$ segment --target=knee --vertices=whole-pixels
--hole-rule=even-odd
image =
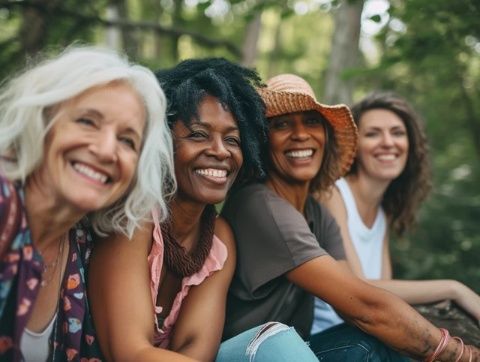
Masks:
[[[303,361],[317,361],[313,353],[302,338],[298,335],[294,328],[278,322],[270,322],[260,326],[254,338],[249,343],[246,350],[246,356],[249,361]]]

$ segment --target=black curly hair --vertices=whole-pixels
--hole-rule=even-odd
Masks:
[[[267,141],[267,132],[265,118],[265,105],[255,88],[263,85],[257,72],[233,63],[223,58],[208,58],[204,59],[191,59],[183,61],[171,69],[156,71],[156,76],[166,96],[168,104],[167,113],[167,119],[170,129],[179,119],[188,126],[194,119],[198,119],[198,108],[204,97],[209,95],[218,99],[224,108],[232,114],[238,125],[241,139],[241,145],[244,161],[241,172],[237,178],[236,185],[251,178],[260,179],[265,177],[264,167],[265,163],[264,154],[262,150]]]

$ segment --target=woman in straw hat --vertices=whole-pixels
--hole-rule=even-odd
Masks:
[[[349,168],[355,154],[356,140],[356,128],[346,105],[328,106],[318,103],[311,88],[303,79],[293,75],[280,75],[268,80],[266,88],[258,90],[266,104],[269,132],[267,179],[246,185],[237,190],[228,198],[222,213],[231,226],[237,242],[237,266],[229,294],[224,338],[267,320],[276,320],[295,327],[304,338],[309,339],[312,350],[321,360],[367,360],[372,361],[399,360],[403,358],[385,346],[380,341],[409,356],[430,360],[479,360],[480,352],[474,346],[465,346],[460,339],[450,337],[446,330],[436,328],[400,299],[386,291],[372,286],[355,277],[346,267],[327,254],[326,249],[338,260],[344,257],[343,249],[336,244],[342,241],[339,230],[331,215],[310,196],[311,191],[326,188]],[[344,324],[310,337],[313,309],[313,295],[326,300],[353,325]]]
[[[107,359],[115,361],[233,361],[292,361],[306,362],[316,360],[315,356],[294,330],[280,323],[273,322],[253,328],[220,344],[225,314],[226,295],[235,265],[235,246],[230,228],[222,218],[217,218],[214,205],[223,201],[230,187],[243,174],[263,174],[259,150],[260,140],[265,138],[264,105],[254,86],[259,84],[259,76],[254,72],[221,58],[187,60],[170,69],[156,73],[168,100],[168,122],[173,136],[175,172],[178,188],[168,205],[170,214],[167,220],[158,220],[154,209],[154,221],[137,230],[131,241],[123,235],[116,235],[100,242],[93,255],[90,276],[92,307],[100,343]]]
[[[372,284],[386,289],[396,294],[410,304],[428,303],[451,299],[468,312],[478,321],[480,317],[480,297],[465,285],[454,280],[428,280],[420,281],[392,280],[392,272],[389,245],[389,231],[398,236],[402,236],[412,225],[421,202],[425,199],[430,188],[430,173],[426,140],[419,117],[405,100],[392,92],[373,92],[352,107],[353,118],[359,130],[358,148],[355,160],[346,176],[336,181],[335,186],[331,192],[316,195],[329,210],[339,224],[349,265],[356,275],[362,278],[371,280]],[[312,333],[320,331],[342,322],[342,319],[321,300],[315,299],[315,316],[312,328]]]
[[[97,361],[101,356],[95,336],[86,293],[86,274],[92,243],[93,229],[104,234],[116,232],[131,235],[138,222],[148,216],[148,207],[155,205],[166,210],[164,182],[173,177],[171,140],[165,120],[165,98],[152,72],[143,67],[132,64],[114,52],[91,47],[71,47],[59,55],[44,61],[6,83],[0,93],[0,361]]]

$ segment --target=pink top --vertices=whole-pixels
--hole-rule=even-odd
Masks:
[[[227,248],[219,238],[214,235],[211,250],[201,270],[191,276],[183,278],[181,289],[175,297],[170,313],[165,319],[162,328],[158,325],[157,318],[155,317],[154,345],[163,348],[167,348],[169,344],[171,331],[178,317],[182,303],[188,294],[190,287],[201,284],[204,280],[214,272],[222,269],[227,257]],[[148,257],[148,261],[151,278],[151,295],[156,314],[161,313],[162,307],[157,305],[157,296],[163,264],[164,248],[163,239],[157,213],[153,211],[154,226],[152,247]]]

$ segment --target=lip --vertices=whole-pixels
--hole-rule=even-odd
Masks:
[[[75,160],[68,162],[75,174],[81,177],[89,182],[98,186],[106,187],[114,181],[113,175],[109,172],[105,170],[95,166],[83,161]]]

